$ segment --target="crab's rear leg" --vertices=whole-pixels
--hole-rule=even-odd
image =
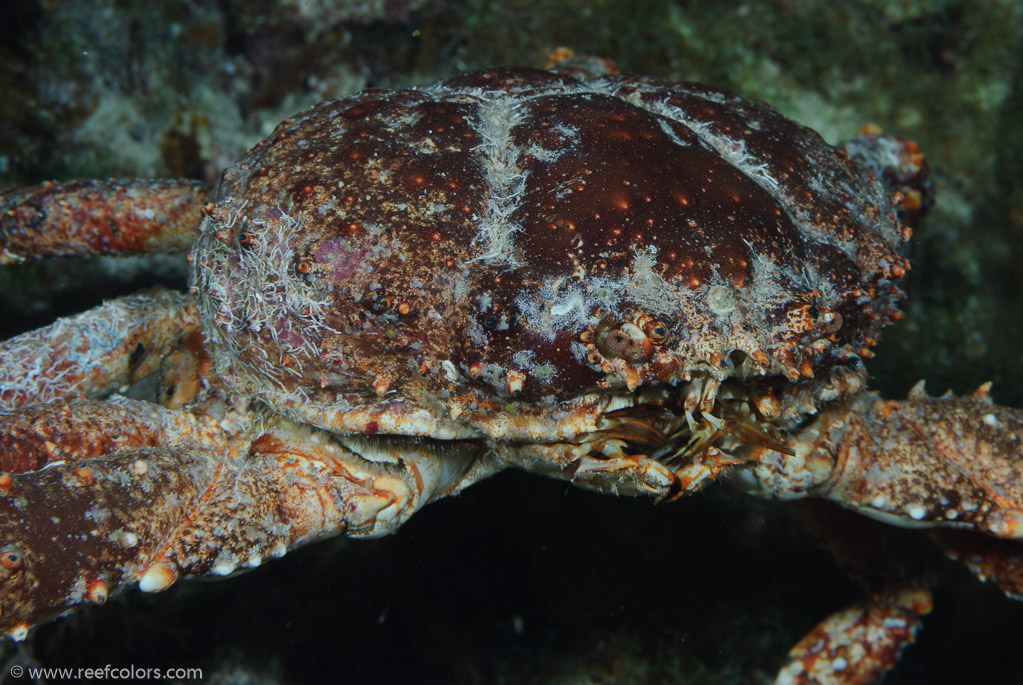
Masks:
[[[100,255],[133,254],[186,250],[194,239],[204,205],[210,195],[201,183],[188,180],[112,180],[50,183],[0,193],[0,265],[18,263],[31,258]]]
[[[867,685],[875,682],[896,663],[902,651],[914,641],[932,604],[931,587],[944,563],[941,553],[915,532],[882,524],[823,500],[803,500],[798,508],[801,520],[818,535],[822,545],[830,551],[842,569],[861,586],[864,598],[854,604],[833,613],[814,627],[789,651],[787,660],[777,676],[776,685]]]
[[[921,617],[931,610],[931,591],[925,583],[906,585],[870,595],[856,604],[834,613],[818,624],[789,651],[788,659],[775,680],[775,685],[870,685],[877,682],[886,672],[895,666],[902,650],[913,641],[921,625]]]
[[[0,631],[21,639],[32,626],[87,602],[98,603],[136,582],[146,591],[163,590],[181,577],[227,575],[281,555],[301,544],[340,533],[363,538],[390,533],[422,505],[465,484],[484,448],[477,442],[438,444],[408,439],[338,437],[267,416],[261,420],[223,406],[208,406],[201,414],[166,410],[144,402],[120,399],[106,402],[84,401],[58,407],[36,406],[0,415],[0,452],[29,454],[21,463],[9,459],[0,478]]]
[[[0,343],[0,410],[17,408],[30,403],[47,402],[105,395],[137,381],[164,365],[165,377],[170,378],[175,374],[168,366],[167,356],[176,350],[193,360],[202,357],[198,315],[191,297],[172,291],[155,289],[147,292],[112,300],[81,314],[61,319],[48,326],[16,336]],[[165,398],[171,404],[181,404],[172,393],[190,394],[186,389],[169,385],[164,389],[172,394]],[[194,382],[195,373],[187,374]]]

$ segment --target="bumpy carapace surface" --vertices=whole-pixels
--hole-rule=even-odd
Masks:
[[[350,431],[525,440],[563,440],[593,429],[598,414],[616,407],[608,398],[704,377],[716,380],[750,376],[819,377],[868,353],[881,327],[896,315],[894,281],[905,269],[897,250],[907,233],[897,219],[892,191],[882,181],[882,164],[899,170],[900,152],[895,143],[877,168],[852,163],[846,153],[768,107],[711,87],[616,75],[581,81],[555,73],[525,69],[500,69],[453,78],[423,90],[373,91],[320,105],[284,123],[225,175],[193,255],[194,278],[219,376],[233,388],[313,425]]]

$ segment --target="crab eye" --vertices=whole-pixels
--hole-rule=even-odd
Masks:
[[[0,567],[1,567],[9,571],[14,571],[20,569],[22,565],[22,556],[16,551],[12,551],[8,550],[0,553]]]
[[[586,360],[589,364],[594,365],[599,365],[601,360],[601,355],[595,350],[590,350],[586,356]]]
[[[664,342],[668,335],[667,328],[660,321],[650,321],[644,327],[644,332],[654,344]]]
[[[393,303],[392,298],[388,296],[385,296],[378,299],[373,305],[374,310],[380,312],[384,312],[390,309]]]
[[[491,315],[486,317],[484,321],[484,325],[488,328],[493,328],[497,325],[498,321],[497,316]]]
[[[303,260],[297,263],[296,268],[299,274],[309,274],[312,270],[312,263],[307,260]]]
[[[255,242],[255,236],[252,232],[248,231],[242,231],[238,237],[239,243],[244,246],[252,246]]]

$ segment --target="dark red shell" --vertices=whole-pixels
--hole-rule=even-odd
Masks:
[[[708,86],[611,75],[585,82],[539,69],[497,69],[453,78],[423,90],[371,91],[325,103],[284,122],[224,176],[215,209],[210,210],[194,260],[210,341],[221,376],[241,393],[260,396],[275,406],[309,403],[334,410],[419,411],[475,422],[490,412],[554,413],[567,402],[685,380],[697,373],[723,378],[740,372],[796,377],[848,362],[874,341],[893,311],[903,261],[896,253],[903,236],[887,187],[843,152],[769,107]]]

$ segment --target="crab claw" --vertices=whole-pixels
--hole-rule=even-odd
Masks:
[[[919,385],[905,401],[885,401],[866,391],[826,410],[788,441],[793,454],[787,457],[762,447],[755,450],[756,467],[736,475],[735,483],[757,494],[780,499],[823,498],[886,523],[908,528],[926,528],[949,556],[963,560],[980,578],[995,582],[1010,596],[1020,597],[1023,579],[1023,446],[1023,411],[992,405],[985,386],[969,397],[928,397]],[[930,610],[930,592],[923,576],[892,590],[870,591],[866,600],[829,617],[810,632],[791,652],[775,683],[870,683],[894,665],[901,650],[913,641],[923,614]],[[852,536],[856,539],[877,543],[875,536]]]
[[[164,410],[147,403],[118,399],[105,402],[80,402],[64,406],[40,405],[0,415],[0,506],[0,631],[22,640],[32,626],[86,602],[98,603],[136,582],[143,591],[160,591],[184,576],[228,576],[311,541],[341,533],[358,537],[375,537],[392,531],[423,505],[456,487],[483,449],[477,442],[454,442],[441,448],[411,439],[376,439],[333,435],[276,419],[251,423],[226,408],[203,415]],[[7,458],[28,453],[37,456],[32,464]]]
[[[937,527],[960,528],[1008,539],[1023,539],[1023,410],[994,405],[983,391],[967,397],[929,397],[917,390],[906,401],[885,401],[868,392],[823,412],[815,421],[789,440],[795,455],[787,457],[760,447],[757,467],[738,476],[737,484],[760,495],[781,499],[823,497],[882,521],[906,527]]]

